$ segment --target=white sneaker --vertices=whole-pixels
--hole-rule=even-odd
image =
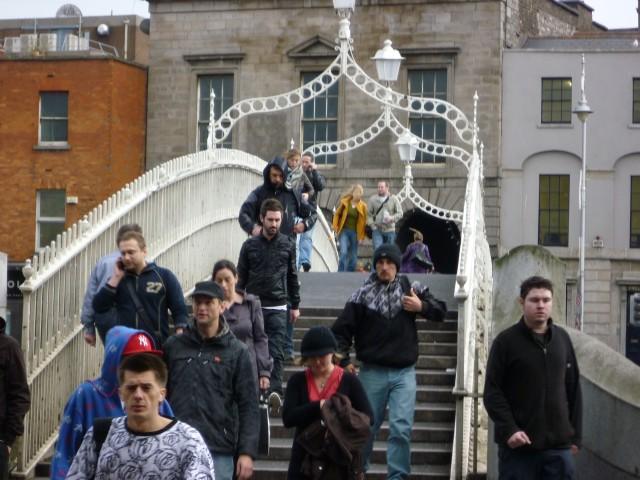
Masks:
[[[268,397],[269,411],[271,417],[279,416],[281,412],[282,401],[281,396],[275,391],[270,393]]]

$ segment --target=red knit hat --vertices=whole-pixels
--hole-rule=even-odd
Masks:
[[[121,356],[132,355],[142,353],[148,353],[162,356],[163,352],[159,350],[155,350],[153,339],[146,333],[140,332],[131,336],[127,342]]]

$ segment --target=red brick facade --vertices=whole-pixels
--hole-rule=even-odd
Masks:
[[[0,250],[9,254],[9,261],[20,262],[33,255],[36,242],[36,190],[41,189],[64,189],[67,197],[78,197],[77,204],[67,204],[65,211],[66,226],[73,224],[106,198],[143,172],[145,157],[147,68],[110,58],[10,59],[0,57],[0,176],[3,186],[0,198],[1,221],[0,226]],[[38,147],[40,92],[63,91],[68,92],[68,149],[46,150]]]

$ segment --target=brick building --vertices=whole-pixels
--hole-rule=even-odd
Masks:
[[[331,0],[256,1],[149,0],[151,13],[147,167],[205,147],[210,87],[216,91],[215,116],[240,99],[279,94],[295,89],[326,68],[337,53],[333,48],[338,26]],[[579,2],[542,0],[467,0],[435,1],[358,0],[351,24],[356,60],[370,75],[376,76],[371,57],[388,37],[405,58],[397,81],[392,87],[397,91],[446,99],[472,117],[474,90],[480,95],[479,123],[485,148],[486,199],[488,236],[496,252],[499,236],[499,192],[502,56],[503,49],[519,46],[529,36],[553,33],[571,34],[579,29],[601,29],[591,21],[591,11]],[[268,160],[288,147],[291,138],[304,147],[317,141],[345,139],[369,127],[380,114],[380,106],[347,82],[342,81],[306,107],[265,115],[253,115],[240,120],[226,144]],[[377,179],[389,179],[393,193],[401,188],[403,169],[390,135],[384,133],[359,150],[317,159],[330,187],[320,196],[320,206],[331,211],[343,189],[353,182],[363,183],[367,194],[373,193]],[[413,164],[414,185],[421,195],[442,208],[462,209],[467,171],[458,161],[424,155]],[[443,273],[456,270],[458,227],[453,223],[429,217],[419,210],[408,210],[399,229],[399,244],[407,244],[409,225],[423,230],[437,269]],[[409,118],[400,114],[399,119],[426,138],[443,143],[455,143],[455,135],[442,121],[427,117]]]

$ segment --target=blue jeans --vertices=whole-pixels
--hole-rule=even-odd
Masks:
[[[302,263],[307,263],[311,266],[312,248],[312,240],[313,234],[315,227],[315,223],[312,228],[299,235],[298,234],[299,242],[299,251],[297,267],[299,270]]]
[[[287,319],[287,310],[275,310],[263,308],[264,330],[268,337],[268,345],[269,353],[273,360],[273,366],[270,381],[270,390],[281,394],[283,393],[282,382],[282,376],[284,361],[284,352],[286,343]]]
[[[569,448],[561,449],[550,449],[538,451],[524,450],[520,448],[512,449],[504,445],[499,445],[499,480],[575,480],[575,465],[573,457]]]
[[[235,468],[233,455],[223,454],[217,454],[212,452],[214,464],[215,480],[232,480],[233,478]]]
[[[357,260],[357,254],[358,244],[356,231],[344,228],[339,235],[339,243],[340,251],[338,272],[351,271],[352,273],[355,269]]]
[[[381,232],[377,228],[372,231],[372,239],[374,252],[381,244],[395,244],[396,235],[395,231],[387,232]]]
[[[389,407],[389,437],[387,443],[387,467],[388,471],[387,480],[400,480],[408,477],[410,473],[411,461],[411,434],[414,418],[416,398],[416,378],[415,365],[404,368],[388,368],[364,363],[359,374],[359,378],[366,392],[374,413],[374,424],[372,428],[372,434],[364,450],[365,471],[369,468],[370,458],[375,438],[384,419],[386,405]]]

